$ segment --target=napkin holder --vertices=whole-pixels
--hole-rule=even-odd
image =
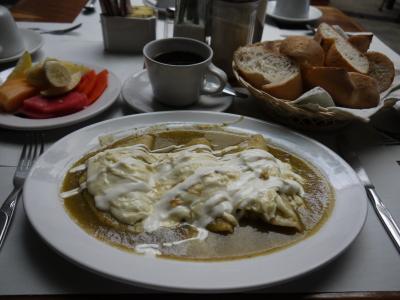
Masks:
[[[143,18],[112,16],[101,14],[100,16],[103,38],[104,48],[106,52],[121,53],[130,53],[141,52],[145,44],[155,39],[156,35],[156,17]]]

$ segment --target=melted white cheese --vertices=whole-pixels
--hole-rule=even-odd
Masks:
[[[303,189],[301,177],[293,172],[290,165],[281,161],[265,150],[257,149],[248,149],[242,150],[237,146],[228,147],[214,152],[208,145],[170,146],[163,149],[149,150],[145,145],[139,144],[133,146],[114,148],[102,151],[87,160],[87,190],[94,196],[96,207],[101,210],[108,211],[121,222],[133,225],[142,221],[145,232],[152,232],[162,226],[169,227],[185,222],[200,228],[204,228],[217,218],[221,218],[235,225],[246,210],[260,213],[267,221],[277,219],[279,209],[286,217],[294,216],[293,208],[302,204]],[[281,198],[290,199],[289,204]]]

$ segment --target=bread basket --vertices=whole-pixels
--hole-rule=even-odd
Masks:
[[[385,106],[392,106],[396,102],[386,100],[393,100],[393,97],[381,97],[381,103],[374,109],[363,110],[347,109],[336,107],[324,107],[319,105],[305,106],[300,105],[295,101],[290,101],[274,97],[265,92],[254,87],[239,74],[237,66],[234,61],[232,65],[234,75],[240,85],[246,88],[260,103],[269,117],[277,122],[300,130],[323,131],[333,131],[345,127],[355,120],[368,121],[371,116]]]

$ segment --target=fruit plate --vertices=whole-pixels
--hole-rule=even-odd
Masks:
[[[0,112],[0,127],[15,130],[44,130],[58,128],[67,126],[78,123],[93,117],[104,111],[116,101],[120,93],[121,87],[121,83],[115,74],[109,71],[108,80],[108,86],[101,96],[94,103],[80,111],[68,115],[46,119],[34,119],[24,118],[16,115]],[[0,82],[4,82],[8,75],[12,72],[13,68],[10,68],[0,73]],[[84,65],[98,72],[102,71],[105,68],[100,66]]]

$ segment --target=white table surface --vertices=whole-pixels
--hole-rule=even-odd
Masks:
[[[113,281],[91,273],[72,264],[54,252],[39,238],[30,225],[24,213],[22,202],[20,202],[4,246],[0,252],[0,295],[26,295],[108,293],[130,293],[151,291]],[[366,223],[360,235],[350,247],[339,257],[327,266],[291,282],[264,290],[267,292],[299,292],[303,293],[322,292],[375,291],[400,291],[400,256],[370,206]],[[105,53],[103,48],[99,16],[95,14],[88,16],[80,15],[73,24],[82,22],[83,26],[70,34],[61,36],[43,35],[45,42],[44,46],[34,57],[35,62],[47,56],[105,66],[115,73],[122,82],[129,76],[141,70],[143,65],[142,55],[117,55]],[[400,146],[380,146],[380,137],[369,124],[355,124],[342,131],[361,149],[360,156],[365,168],[380,195],[396,220],[400,223],[400,164]],[[23,143],[24,133],[0,129],[0,204],[12,189],[12,178]],[[78,128],[106,119],[134,113],[120,98],[116,105],[95,118],[70,127],[47,132],[45,136],[48,145]],[[230,112],[266,119],[254,100],[241,101],[236,98]],[[400,130],[400,115],[392,109],[380,113],[373,118],[372,123],[381,127]],[[386,53],[395,63],[400,70],[400,56],[375,37],[371,48]],[[289,32],[266,24],[263,40],[279,39]],[[307,133],[335,150],[336,133]],[[31,23],[19,22],[20,27],[64,28],[70,24]],[[162,37],[163,25],[159,21],[157,37]],[[0,65],[0,71],[4,69],[12,65]]]

